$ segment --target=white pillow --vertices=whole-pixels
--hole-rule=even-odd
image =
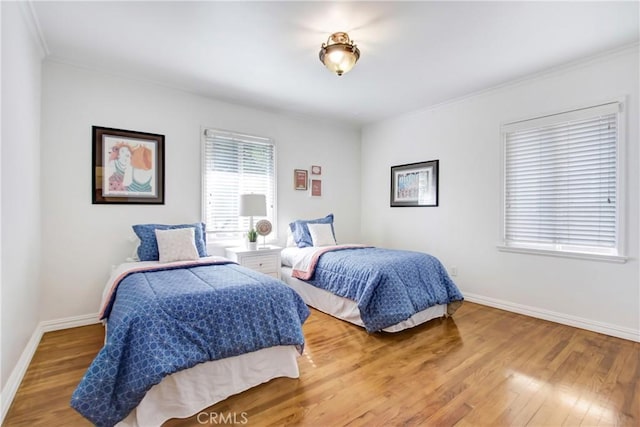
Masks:
[[[140,242],[139,238],[135,235],[134,235],[127,238],[128,242],[130,242],[133,246],[133,251],[130,257],[128,257],[124,260],[127,262],[139,262],[140,260],[138,254],[138,248],[140,244]]]
[[[331,224],[317,224],[309,223],[307,225],[314,247],[325,246],[332,246],[337,244],[333,235],[332,226]]]
[[[158,247],[159,257],[159,262],[164,263],[175,261],[192,260],[199,259],[199,254],[195,244],[195,227],[188,227],[186,228],[180,228],[163,230],[155,229],[156,238]]]
[[[291,228],[288,224],[287,227],[287,236],[286,247],[297,247],[297,243],[296,245],[293,235],[293,231],[292,233]]]

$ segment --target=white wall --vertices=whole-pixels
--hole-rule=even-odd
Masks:
[[[274,138],[277,149],[278,185],[278,240],[284,244],[286,224],[293,219],[323,216],[330,212],[336,214],[336,232],[343,240],[359,240],[360,130],[316,121],[302,117],[288,116],[224,103],[149,83],[112,76],[46,60],[43,71],[42,170],[44,178],[42,190],[43,236],[42,320],[58,319],[97,312],[102,290],[112,265],[123,261],[131,252],[131,243],[125,239],[132,234],[130,225],[145,222],[177,223],[199,221],[201,212],[200,181],[201,126],[206,126]],[[91,205],[91,125],[165,134],[165,206]],[[322,166],[323,198],[311,199],[306,192],[293,190],[293,169],[298,168],[308,169],[315,164]]]
[[[3,390],[10,375],[35,329],[39,319],[38,306],[40,286],[41,225],[40,197],[41,193],[39,140],[40,132],[41,62],[43,54],[19,3],[13,2],[2,2],[2,126],[1,187],[2,210],[1,229],[2,300],[1,315],[1,339],[2,357],[0,375],[0,384]]]
[[[638,260],[640,180],[639,176],[638,121],[639,76],[638,47],[625,50],[489,91],[455,102],[365,126],[362,132],[362,236],[376,245],[425,251],[438,256],[447,267],[458,266],[459,274],[455,280],[463,292],[478,299],[550,318],[560,318],[576,324],[585,323],[596,331],[600,325],[605,329],[621,331],[620,336],[640,336],[640,284]],[[626,202],[628,262],[623,264],[500,252],[496,248],[500,237],[501,157],[500,124],[512,120],[536,116],[613,99],[621,95],[629,95],[627,107],[627,152],[623,154],[627,172]],[[390,166],[433,159],[440,159],[440,206],[435,208],[389,208]]]

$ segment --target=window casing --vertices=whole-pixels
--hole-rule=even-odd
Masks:
[[[203,133],[202,174],[202,216],[206,226],[208,238],[212,240],[239,240],[249,229],[249,217],[239,217],[239,195],[244,194],[265,194],[267,205],[267,217],[254,217],[254,224],[257,220],[267,218],[273,225],[272,235],[276,237],[276,166],[275,145],[272,139],[206,128]]]
[[[593,257],[623,257],[622,231],[621,166],[620,156],[622,140],[621,121],[622,102],[605,104],[507,124],[502,127],[504,146],[503,249],[523,249],[561,255],[585,255]]]

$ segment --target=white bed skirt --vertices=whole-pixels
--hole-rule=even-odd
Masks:
[[[233,395],[278,377],[299,378],[299,371],[297,361],[299,354],[295,346],[276,346],[224,359],[199,364],[189,369],[179,371],[166,377],[162,381],[151,388],[140,403],[124,420],[117,424],[118,427],[156,427],[171,418],[184,418],[189,417],[208,407]],[[202,419],[209,420],[209,414]]]
[[[364,327],[356,301],[335,295],[330,292],[307,283],[291,276],[292,267],[281,266],[281,277],[283,281],[300,295],[306,304],[332,316],[349,322],[359,326]],[[435,318],[444,317],[447,313],[447,304],[433,306],[426,309],[415,314],[408,319],[397,324],[383,329],[386,332],[397,332],[414,327]]]

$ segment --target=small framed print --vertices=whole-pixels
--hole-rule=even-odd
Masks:
[[[316,197],[320,197],[322,194],[322,181],[318,179],[312,179],[311,182],[311,196]]]
[[[314,175],[321,175],[322,168],[320,166],[315,165],[311,167],[311,174]]]
[[[294,189],[297,190],[305,190],[305,192],[308,188],[308,170],[296,169],[294,171]]]

